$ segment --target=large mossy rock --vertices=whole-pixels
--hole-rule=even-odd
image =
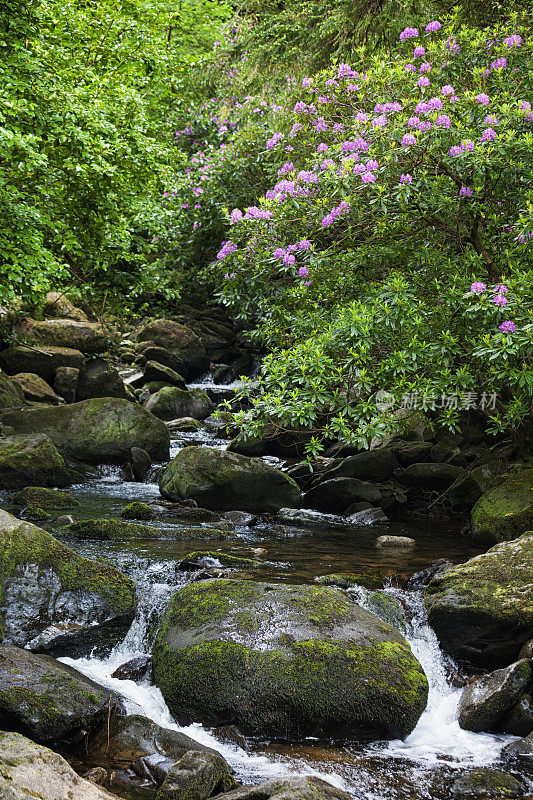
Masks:
[[[531,662],[525,658],[509,666],[479,677],[470,683],[464,690],[459,707],[459,723],[461,728],[477,732],[485,731],[491,732],[500,730],[499,724],[504,717],[530,688],[532,677],[532,671]]]
[[[318,777],[297,776],[276,779],[254,786],[244,786],[219,796],[216,800],[348,800],[351,796]]]
[[[525,793],[525,785],[521,780],[511,774],[492,768],[477,768],[459,775],[453,782],[450,789],[452,800],[512,800],[521,798],[527,800]]]
[[[15,494],[12,501],[17,505],[23,507],[31,505],[47,510],[57,511],[75,508],[80,506],[78,499],[66,492],[60,491],[53,489],[36,486],[28,486]]]
[[[57,405],[64,402],[63,398],[57,395],[50,385],[43,379],[35,373],[30,373],[22,372],[13,376],[13,380],[21,387],[26,401],[37,402]]]
[[[363,732],[376,736],[404,736],[413,730],[427,702],[427,679],[407,643],[396,630],[354,603],[348,595],[330,587],[276,585],[244,580],[214,579],[188,585],[175,594],[163,618],[153,649],[153,677],[173,713],[183,722],[200,720],[208,724],[233,723],[254,734],[300,737],[311,735],[336,737]]]
[[[79,776],[60,755],[45,747],[34,743],[20,734],[0,732],[0,797],[4,800],[118,800],[117,796]]]
[[[16,433],[45,433],[54,443],[61,454],[90,463],[123,463],[129,460],[132,446],[144,449],[154,461],[166,460],[169,456],[170,437],[165,424],[138,405],[119,398],[96,398],[69,405],[7,412],[2,417],[3,424],[12,426]],[[25,484],[37,482],[27,480]]]
[[[122,638],[132,621],[136,610],[135,584],[114,567],[84,559],[45,531],[34,525],[20,520],[0,509],[0,634],[4,642],[39,652],[49,652],[54,655],[87,654],[93,647],[110,648]]]
[[[205,347],[199,337],[189,328],[175,321],[166,319],[157,319],[142,328],[138,334],[138,342],[149,341],[154,343],[158,348],[164,348],[180,358],[187,371],[186,377],[190,379],[200,375],[208,369],[209,361]],[[167,365],[177,369],[171,363]],[[160,363],[165,363],[159,358]]]
[[[149,541],[162,536],[162,531],[154,526],[114,519],[87,519],[65,525],[62,530],[67,535],[79,540],[102,540]]]
[[[122,709],[107,690],[90,680],[74,669],[47,655],[33,653],[25,649],[3,644],[0,648],[0,719],[3,728],[24,734],[41,743],[64,742],[72,739],[79,733],[93,731],[106,721],[109,714]]]
[[[295,481],[280,471],[260,460],[206,447],[191,447],[181,450],[170,462],[162,473],[159,484],[162,496],[173,501],[194,500],[200,506],[218,511],[240,510],[258,512],[274,512],[283,507],[295,507],[299,505],[299,489]]]
[[[63,458],[59,453],[53,442],[46,434],[15,435],[0,438],[0,489],[21,489],[31,484],[37,484],[43,486],[65,487],[71,483],[71,479]]]
[[[47,292],[44,313],[46,317],[61,318],[66,318],[81,321],[88,321],[88,317],[83,310],[75,306],[71,300],[63,293],[59,292]]]
[[[102,326],[98,323],[68,319],[50,319],[41,321],[30,320],[29,338],[39,345],[61,347],[79,350],[83,353],[99,353],[105,351],[107,344],[107,338]]]
[[[533,531],[515,540],[498,544],[486,553],[446,570],[431,581],[425,591],[430,624],[435,630],[445,651],[454,657],[490,669],[505,666],[517,660],[521,648],[533,635]]]
[[[207,418],[214,410],[214,406],[206,393],[200,389],[185,390],[174,386],[165,386],[149,397],[143,406],[161,420],[171,420],[186,417],[202,420]]]
[[[56,368],[68,368],[77,369],[82,373],[85,367],[85,360],[83,355],[79,350],[62,347],[46,347],[30,348],[21,345],[8,348],[0,352],[0,365],[10,376],[21,372],[37,374],[50,384],[54,383]]]
[[[0,371],[0,408],[18,408],[24,404],[24,394],[19,383],[11,379],[6,375]]]
[[[471,515],[472,533],[476,542],[491,544],[515,538],[526,531],[533,529],[533,469],[528,469],[514,475],[498,486],[487,491],[479,499],[472,510]]]
[[[77,392],[77,400],[83,400],[93,398],[110,397],[128,399],[132,399],[126,387],[117,370],[104,358],[96,358],[88,361],[86,369],[78,383]]]

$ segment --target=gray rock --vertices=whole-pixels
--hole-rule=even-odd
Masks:
[[[505,746],[502,751],[502,757],[512,760],[516,760],[522,762],[526,765],[533,765],[533,732],[524,738],[518,741],[513,741]]]
[[[25,400],[30,401],[48,403],[53,405],[57,405],[64,402],[63,398],[56,394],[50,385],[36,374],[32,373],[18,373],[12,377],[12,380],[17,382],[20,386],[24,394]]]
[[[8,348],[0,352],[0,366],[10,375],[22,372],[33,373],[38,375],[52,385],[55,378],[56,369],[60,367],[72,367],[82,372],[85,368],[85,360],[83,355],[79,350],[63,347],[40,346],[35,348],[22,345]]]
[[[499,721],[516,703],[527,690],[531,682],[532,672],[530,661],[524,659],[515,663],[510,666],[479,677],[467,686],[462,695],[459,707],[459,723],[461,728],[475,732],[496,730]]]
[[[22,406],[25,401],[23,390],[19,383],[11,379],[6,375],[0,372],[0,409],[9,408],[17,408]]]
[[[185,380],[180,374],[171,368],[161,364],[154,360],[148,360],[144,366],[143,374],[144,382],[160,381],[168,385],[175,386],[182,389],[186,388]]]
[[[117,370],[104,358],[95,358],[88,361],[85,372],[79,381],[77,391],[77,400],[84,400],[92,398],[97,398],[112,397],[117,398],[130,399],[130,394],[126,387]]]
[[[388,447],[398,461],[405,466],[412,464],[421,462],[428,459],[433,446],[432,442],[420,440],[404,441],[406,440],[398,440],[391,443]]]
[[[511,800],[511,798],[523,798],[525,787],[523,782],[512,775],[499,770],[488,768],[478,768],[462,774],[453,781],[451,788],[451,796],[459,800],[496,800],[500,798],[504,800]]]
[[[147,342],[141,342],[137,348],[140,353],[137,357],[136,362],[142,365],[146,364],[149,360],[171,369],[176,373],[180,375],[185,371],[186,366],[183,360],[178,356],[164,348],[156,347],[153,343]]]
[[[463,470],[459,467],[444,463],[416,463],[410,465],[395,477],[401,483],[414,488],[426,490],[442,491],[450,487],[452,483],[462,476]]]
[[[72,403],[75,401],[77,392],[80,375],[80,371],[77,367],[61,366],[56,368],[55,373],[54,388],[55,392],[59,395],[68,403]]]
[[[269,781],[256,786],[244,786],[227,793],[218,796],[217,800],[272,800],[319,800],[349,800],[349,795],[342,790],[338,789],[322,779],[314,777],[289,777]]]
[[[533,639],[531,639],[525,643],[520,651],[519,656],[520,659],[524,658],[528,658],[533,660]]]
[[[310,509],[281,508],[276,515],[276,519],[280,522],[286,524],[307,527],[336,527],[347,528],[347,522],[344,518],[332,514],[328,514]]]
[[[46,303],[44,311],[45,315],[49,317],[60,318],[66,318],[81,321],[88,321],[87,315],[79,308],[74,305],[64,293],[56,292],[48,292],[46,296]]]
[[[139,342],[146,341],[153,342],[157,347],[166,349],[180,358],[187,371],[185,377],[190,379],[200,375],[208,369],[209,361],[205,347],[199,337],[189,328],[175,321],[166,319],[156,319],[143,327],[139,332],[137,338]],[[157,358],[160,363],[166,363]]]
[[[99,353],[105,351],[107,344],[107,337],[101,325],[97,323],[67,319],[50,319],[41,321],[29,320],[30,325],[28,335],[32,341],[38,345],[60,347],[65,347],[81,351],[83,353]]]
[[[0,489],[21,489],[28,486],[63,487],[68,486],[72,481],[64,460],[49,437],[41,433],[7,436],[0,439]]]
[[[474,541],[481,544],[490,544],[515,538],[524,532],[533,530],[533,468],[529,468],[514,474],[499,485],[485,492],[476,503],[471,513],[471,524]]]
[[[375,546],[378,548],[411,549],[416,546],[416,541],[409,537],[386,535],[376,538]]]
[[[165,386],[147,399],[144,404],[145,408],[160,419],[169,420],[186,417],[202,420],[209,416],[214,411],[214,406],[205,392],[200,389],[185,390],[172,386]]]
[[[342,514],[353,503],[361,500],[373,503],[378,503],[381,496],[379,490],[370,483],[355,478],[341,477],[325,481],[313,487],[302,496],[302,504],[309,508],[316,509],[325,513]]]
[[[388,518],[381,508],[370,508],[364,509],[352,513],[346,517],[346,521],[352,526],[364,526],[388,522]]]
[[[531,694],[524,694],[505,716],[501,718],[498,724],[498,730],[509,735],[525,737],[533,732],[533,698]]]
[[[146,676],[151,670],[151,656],[141,656],[124,663],[114,671],[111,677],[120,680],[129,680],[138,681],[146,677]]]
[[[390,449],[377,449],[375,450],[362,452],[345,459],[338,465],[326,472],[325,476],[326,480],[339,477],[346,477],[357,478],[364,481],[379,481],[386,480],[391,477],[396,471],[401,469],[401,465]]]
[[[231,511],[225,512],[222,516],[231,522],[236,526],[241,527],[252,527],[256,524],[257,520],[257,516],[252,514],[247,513],[242,511],[237,511],[233,510]]]

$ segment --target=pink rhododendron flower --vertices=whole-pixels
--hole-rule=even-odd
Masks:
[[[484,283],[480,282],[475,282],[471,284],[470,293],[474,293],[479,294],[485,291],[486,290],[486,286]]]
[[[504,333],[513,333],[516,331],[516,327],[515,323],[509,320],[505,320],[499,327],[499,330]]]

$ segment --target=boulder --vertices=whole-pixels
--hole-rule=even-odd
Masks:
[[[131,399],[131,395],[126,387],[117,370],[104,358],[96,358],[88,361],[85,372],[78,383],[77,392],[77,400],[83,400],[93,398],[110,397],[127,399]]]
[[[527,469],[512,476],[498,486],[489,490],[482,495],[472,510],[471,516],[472,532],[475,542],[491,544],[515,538],[526,531],[533,529],[533,469]]]
[[[74,367],[63,366],[57,368],[55,372],[54,388],[56,393],[62,397],[68,403],[72,403],[75,401],[80,377],[80,370]]]
[[[178,561],[177,565],[180,570],[191,571],[218,566],[240,569],[256,568],[265,566],[263,562],[218,551],[196,551],[188,554]]]
[[[463,692],[459,706],[459,724],[461,728],[477,732],[483,731],[488,732],[498,730],[498,724],[504,715],[508,713],[530,686],[532,678],[532,670],[529,660],[523,659],[507,667],[479,677],[470,683]]]
[[[120,516],[124,519],[129,520],[149,521],[155,516],[155,512],[151,506],[145,503],[137,501],[135,501],[121,508]]]
[[[218,796],[216,800],[348,800],[351,796],[320,778],[305,776],[280,778],[259,784],[255,786],[244,786]]]
[[[466,471],[463,477],[448,491],[446,496],[448,501],[455,506],[464,506],[469,507],[473,506],[483,493],[494,486],[498,481],[498,476],[502,470],[501,465],[493,462],[478,466],[471,470]]]
[[[165,424],[138,405],[119,398],[96,398],[68,405],[7,412],[2,416],[3,423],[12,426],[16,433],[45,433],[50,437],[61,454],[90,463],[122,463],[130,458],[132,446],[143,448],[156,461],[166,460],[169,456],[170,437]],[[26,484],[41,482],[27,479]]]
[[[64,399],[55,393],[51,386],[43,379],[34,373],[18,373],[12,377],[12,380],[18,383],[22,390],[26,400],[57,405],[64,402]]]
[[[11,375],[23,372],[37,374],[51,385],[54,381],[57,367],[72,367],[82,372],[85,367],[85,360],[83,354],[78,350],[65,347],[49,347],[41,346],[37,348],[32,348],[21,345],[8,348],[0,352],[0,366],[7,373]]]
[[[68,319],[50,319],[42,321],[30,320],[30,326],[28,334],[32,341],[39,345],[71,348],[86,354],[103,352],[107,346],[107,338],[102,326],[98,323]]]
[[[459,478],[463,475],[463,470],[459,467],[444,463],[415,463],[410,465],[396,476],[397,480],[404,485],[418,489],[441,492],[447,489]]]
[[[166,319],[157,319],[142,328],[139,332],[137,338],[139,342],[146,341],[153,342],[157,347],[164,348],[180,358],[187,371],[186,377],[190,379],[200,375],[208,369],[209,361],[206,350],[199,337],[189,328],[175,321]]]
[[[241,510],[255,512],[274,512],[283,507],[296,507],[299,503],[299,489],[296,482],[280,471],[260,460],[206,447],[190,447],[182,450],[172,459],[161,475],[159,486],[162,496],[171,500],[194,500],[200,505],[219,511]]]
[[[87,321],[88,317],[81,309],[76,307],[68,298],[64,293],[58,292],[48,292],[46,296],[46,302],[44,312],[46,316],[56,318],[65,318],[80,321]]]
[[[511,800],[515,798],[524,798],[525,786],[523,782],[512,775],[503,771],[490,768],[478,768],[459,775],[453,782],[451,788],[451,795],[454,800],[486,800]]]
[[[106,790],[80,777],[61,756],[46,748],[31,741],[18,733],[8,733],[0,732],[0,797],[4,800],[85,800],[118,800],[117,796],[111,794]]]
[[[32,524],[19,520],[0,509],[0,631],[5,643],[27,648],[35,652],[49,652],[54,655],[76,654],[85,655],[95,646],[110,648],[124,636],[134,617],[136,607],[135,588],[133,582],[111,566],[84,559],[45,531]]]
[[[333,514],[329,514],[305,508],[298,509],[294,508],[281,508],[276,515],[276,520],[285,524],[306,527],[339,527],[344,529],[348,527],[347,521],[343,518]]]
[[[80,540],[103,540],[148,541],[152,539],[161,537],[161,530],[152,526],[129,522],[116,519],[87,519],[67,525],[62,529],[64,534]]]
[[[115,713],[122,710],[116,699],[105,689],[87,678],[73,668],[59,662],[48,655],[38,654],[10,645],[2,644],[0,648],[0,716],[3,728],[24,734],[41,743],[64,743],[75,738],[78,734],[91,732],[106,721],[109,713]]]
[[[178,356],[164,348],[156,347],[153,343],[147,342],[141,342],[138,347],[140,354],[136,359],[136,363],[144,365],[150,361],[154,362],[162,366],[170,368],[176,373],[180,375],[185,371],[185,365],[183,360]]]
[[[165,365],[163,365],[154,360],[148,360],[144,366],[143,375],[144,382],[159,381],[171,386],[175,386],[181,389],[185,389],[186,385],[183,377],[177,372],[171,368]]]
[[[154,679],[172,711],[181,722],[199,721],[217,725],[230,723],[257,735],[293,737],[365,734],[376,736],[404,736],[414,729],[427,701],[427,679],[407,643],[397,631],[354,603],[347,595],[333,588],[318,586],[287,586],[243,580],[216,579],[189,584],[175,594],[166,611],[157,634],[153,650]]]
[[[22,388],[19,383],[11,379],[6,375],[0,371],[0,409],[9,408],[18,408],[24,404],[25,400]]]
[[[477,556],[463,564],[452,567],[437,575],[426,588],[426,601],[430,624],[435,630],[445,651],[454,657],[492,670],[516,661],[521,648],[533,635],[533,531],[515,540],[498,544],[484,554]]]
[[[395,440],[388,447],[394,456],[402,465],[407,466],[412,464],[421,462],[428,458],[433,446],[432,442],[420,440]]]
[[[346,522],[353,526],[365,526],[388,522],[388,518],[383,511],[382,508],[366,508],[349,514],[346,518]]]
[[[113,672],[111,677],[121,680],[132,680],[138,682],[148,675],[151,671],[151,662],[152,660],[150,656],[140,656],[130,660],[121,665]]]
[[[238,527],[252,527],[256,524],[258,517],[255,515],[240,511],[233,511],[224,512],[224,518],[228,520]]]
[[[54,444],[46,434],[14,435],[0,438],[0,489],[20,489],[31,484],[35,485],[64,487],[71,483],[71,479],[63,458],[58,452]]]
[[[345,459],[338,465],[326,472],[326,479],[328,480],[333,478],[344,477],[356,478],[365,481],[380,481],[389,479],[396,471],[401,470],[401,464],[394,456],[391,450],[387,449],[377,449],[364,451]]]
[[[533,732],[521,740],[511,742],[504,747],[502,751],[502,757],[509,759],[521,761],[529,765],[533,762]]]
[[[161,420],[172,420],[177,418],[190,417],[201,420],[209,416],[214,411],[214,406],[205,392],[200,389],[185,390],[172,386],[166,386],[150,396],[144,404],[145,408]]]
[[[333,586],[346,590],[352,588],[363,587],[370,590],[375,590],[383,588],[383,581],[375,576],[365,574],[353,573],[331,573],[316,578],[316,582],[322,585]]]
[[[25,506],[32,505],[49,510],[64,510],[79,507],[80,503],[75,497],[66,492],[56,490],[37,486],[28,486],[15,494],[12,501],[19,506]]]
[[[498,731],[511,735],[524,737],[533,732],[533,698],[532,694],[524,694],[517,702],[500,720],[497,726]]]
[[[333,514],[341,514],[356,501],[366,501],[372,503],[378,503],[381,495],[378,489],[370,483],[354,478],[340,477],[327,480],[313,487],[302,496],[302,504],[306,507]]]
[[[171,425],[169,425],[169,429],[173,432],[196,432],[202,430],[204,427],[203,423],[200,420],[194,419],[191,417],[184,417],[184,418],[173,420]]]

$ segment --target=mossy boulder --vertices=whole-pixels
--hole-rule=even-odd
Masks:
[[[407,643],[396,630],[356,604],[345,594],[330,587],[277,585],[244,580],[214,579],[188,585],[176,593],[166,611],[153,648],[153,677],[173,713],[183,722],[199,720],[209,724],[233,723],[254,734],[300,737],[365,733],[376,736],[404,736],[413,730],[427,702],[427,679]]]
[[[87,362],[86,370],[79,380],[78,383],[76,396],[78,400],[84,400],[92,398],[112,397],[116,398],[131,399],[130,393],[120,376],[116,368],[111,365],[105,358],[93,358]]]
[[[476,732],[493,732],[499,730],[499,723],[528,690],[531,684],[532,676],[531,662],[525,658],[509,666],[479,677],[470,683],[465,689],[462,695],[459,707],[459,724],[461,728]]]
[[[154,381],[158,381],[171,386],[175,386],[182,389],[186,388],[185,380],[181,375],[170,367],[153,360],[148,360],[144,366],[143,373],[143,378],[146,383]]]
[[[350,796],[345,792],[337,788],[320,778],[307,776],[297,776],[274,779],[255,786],[243,786],[227,793],[218,796],[216,800],[349,800]]]
[[[64,399],[55,393],[51,386],[43,379],[35,373],[22,372],[13,376],[13,380],[21,387],[26,401],[45,403],[53,405],[58,405],[64,402]]]
[[[527,469],[513,475],[497,487],[490,489],[481,496],[472,510],[471,517],[472,533],[475,541],[490,544],[515,538],[526,531],[533,529],[533,469]]]
[[[141,540],[150,540],[161,537],[161,531],[156,527],[114,519],[87,519],[72,523],[63,527],[63,533],[74,538],[82,540],[126,540],[130,541]]]
[[[435,577],[426,588],[426,601],[430,624],[435,630],[445,651],[454,657],[490,669],[505,666],[517,660],[521,648],[533,635],[533,532],[529,532],[514,540],[496,545],[487,552],[459,565],[449,568]]]
[[[41,743],[63,742],[82,732],[90,732],[107,720],[109,711],[116,712],[120,707],[114,697],[110,702],[110,693],[72,668],[47,655],[33,653],[25,649],[3,644],[0,648],[0,716],[3,728],[24,734]]]
[[[19,383],[11,379],[6,375],[0,371],[0,409],[7,408],[17,408],[23,405],[25,400],[23,391]]]
[[[199,337],[189,328],[175,321],[166,319],[156,319],[142,328],[139,332],[137,338],[139,342],[148,341],[152,342],[156,347],[168,350],[180,359],[187,372],[185,377],[190,379],[200,375],[209,368],[209,359],[205,348]],[[160,363],[165,363],[159,358]],[[167,365],[176,368],[172,364]]]
[[[196,551],[189,553],[180,560],[177,565],[180,570],[197,570],[201,568],[207,568],[219,565],[226,567],[238,569],[243,569],[255,568],[264,566],[263,562],[244,557],[234,556],[228,553],[217,551]]]
[[[84,353],[101,353],[107,348],[107,337],[101,325],[98,323],[68,319],[49,319],[40,321],[32,320],[26,320],[30,324],[28,335],[33,343],[48,346],[65,347],[78,350]]]
[[[20,734],[0,732],[0,796],[6,800],[61,800],[118,800],[117,796],[111,794],[103,788],[79,776],[60,755],[45,747],[34,743]]]
[[[0,489],[20,489],[31,484],[50,486],[65,487],[71,483],[70,474],[62,457],[51,439],[43,433],[34,434],[9,436],[0,438]]]
[[[71,549],[37,526],[17,519],[0,509],[0,636],[4,642],[29,649],[35,652],[49,652],[54,655],[87,654],[93,647],[110,648],[124,636],[134,617],[136,607],[135,584],[112,566],[84,559]]]
[[[19,506],[26,506],[31,505],[38,506],[43,509],[52,510],[65,510],[79,507],[80,504],[77,498],[66,492],[56,490],[37,486],[27,486],[13,496],[13,502]]]
[[[377,590],[383,588],[383,581],[375,576],[357,573],[332,573],[321,576],[316,579],[317,583],[328,586],[334,586],[345,590],[353,588],[362,587],[371,590]]]
[[[88,317],[83,310],[75,306],[69,298],[64,293],[58,292],[48,292],[46,296],[46,302],[44,310],[45,317],[66,318],[81,321],[87,321]]]
[[[77,369],[82,373],[85,368],[85,360],[83,355],[79,350],[62,347],[45,347],[31,348],[20,345],[0,351],[0,367],[10,375],[21,373],[33,373],[38,375],[50,384],[54,383],[56,369],[65,367]]]
[[[11,426],[19,434],[43,433],[50,437],[61,454],[90,463],[122,463],[130,459],[132,446],[144,449],[154,461],[163,461],[169,458],[170,437],[164,423],[138,405],[119,398],[96,398],[68,405],[7,412],[3,416],[3,423]],[[26,485],[37,481],[26,480]]]
[[[123,519],[130,520],[134,520],[147,521],[153,519],[155,513],[151,506],[143,502],[135,501],[122,508],[120,515]]]
[[[194,500],[200,505],[218,511],[240,510],[258,512],[274,512],[283,507],[296,507],[299,503],[299,489],[295,481],[280,471],[260,460],[206,447],[189,447],[180,451],[165,468],[160,478],[159,487],[162,496],[173,501]]]
[[[456,800],[509,800],[513,798],[524,798],[525,786],[523,782],[511,774],[491,768],[477,768],[460,775],[453,782],[451,788],[451,796]]]
[[[177,418],[190,417],[200,420],[207,418],[214,411],[214,406],[206,393],[200,389],[185,390],[174,386],[165,386],[154,394],[144,403],[144,407],[158,418],[166,420],[172,420]]]

